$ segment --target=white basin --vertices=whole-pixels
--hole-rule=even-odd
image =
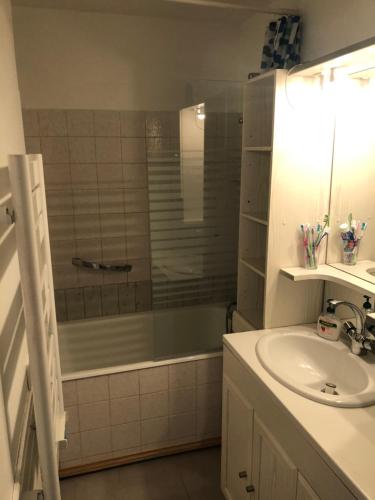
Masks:
[[[347,346],[340,341],[336,342],[328,341],[318,337],[315,333],[299,332],[291,333],[275,333],[266,335],[259,339],[256,345],[256,353],[263,367],[278,381],[295,392],[305,397],[324,404],[342,407],[361,407],[375,404],[375,369],[374,358],[371,354],[363,358],[352,354]],[[337,394],[328,394],[321,391],[327,383],[335,384]]]

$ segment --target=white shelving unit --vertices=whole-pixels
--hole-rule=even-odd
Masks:
[[[301,244],[298,228],[301,223],[319,220],[328,212],[329,200],[333,126],[324,109],[310,106],[308,111],[295,108],[293,98],[297,103],[305,100],[295,95],[285,70],[276,70],[250,80],[245,86],[243,111],[244,115],[239,234],[238,282],[237,297],[239,315],[257,329],[278,327],[315,321],[320,312],[323,294],[323,282],[318,280],[305,281],[295,284],[279,272],[281,268],[302,265]],[[303,82],[303,97],[309,103],[316,92],[307,79]],[[293,77],[293,83],[299,78],[299,84],[305,77]]]

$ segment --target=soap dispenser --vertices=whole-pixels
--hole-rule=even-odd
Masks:
[[[339,339],[341,331],[342,324],[340,320],[336,317],[335,312],[335,308],[328,299],[328,306],[325,313],[323,313],[319,316],[317,324],[317,331],[318,335],[325,339],[335,341]]]
[[[363,311],[365,318],[366,316],[366,315],[371,313],[374,312],[373,307],[370,301],[371,296],[364,295],[365,301],[362,306],[362,313]]]

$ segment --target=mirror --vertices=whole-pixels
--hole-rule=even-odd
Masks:
[[[332,170],[330,210],[331,230],[327,252],[327,263],[336,268],[375,284],[375,134],[374,130],[375,114],[375,77],[362,73],[351,75],[347,75],[332,82],[331,96],[334,101],[335,111],[335,129]],[[349,213],[357,223],[353,241],[343,240],[341,234],[340,224],[347,222]],[[354,265],[345,264],[343,260],[352,261],[358,260]],[[365,232],[361,232],[362,223],[368,223]],[[358,253],[357,258],[351,256],[350,252]],[[345,238],[352,238],[348,234]]]

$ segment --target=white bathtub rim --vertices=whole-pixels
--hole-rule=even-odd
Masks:
[[[151,360],[137,363],[132,363],[125,365],[109,366],[109,367],[87,370],[81,370],[67,373],[62,375],[62,381],[65,382],[75,380],[101,376],[114,374],[124,372],[144,369],[188,362],[224,356],[222,350],[216,350],[218,351],[174,358],[169,358],[164,360],[156,361]]]

